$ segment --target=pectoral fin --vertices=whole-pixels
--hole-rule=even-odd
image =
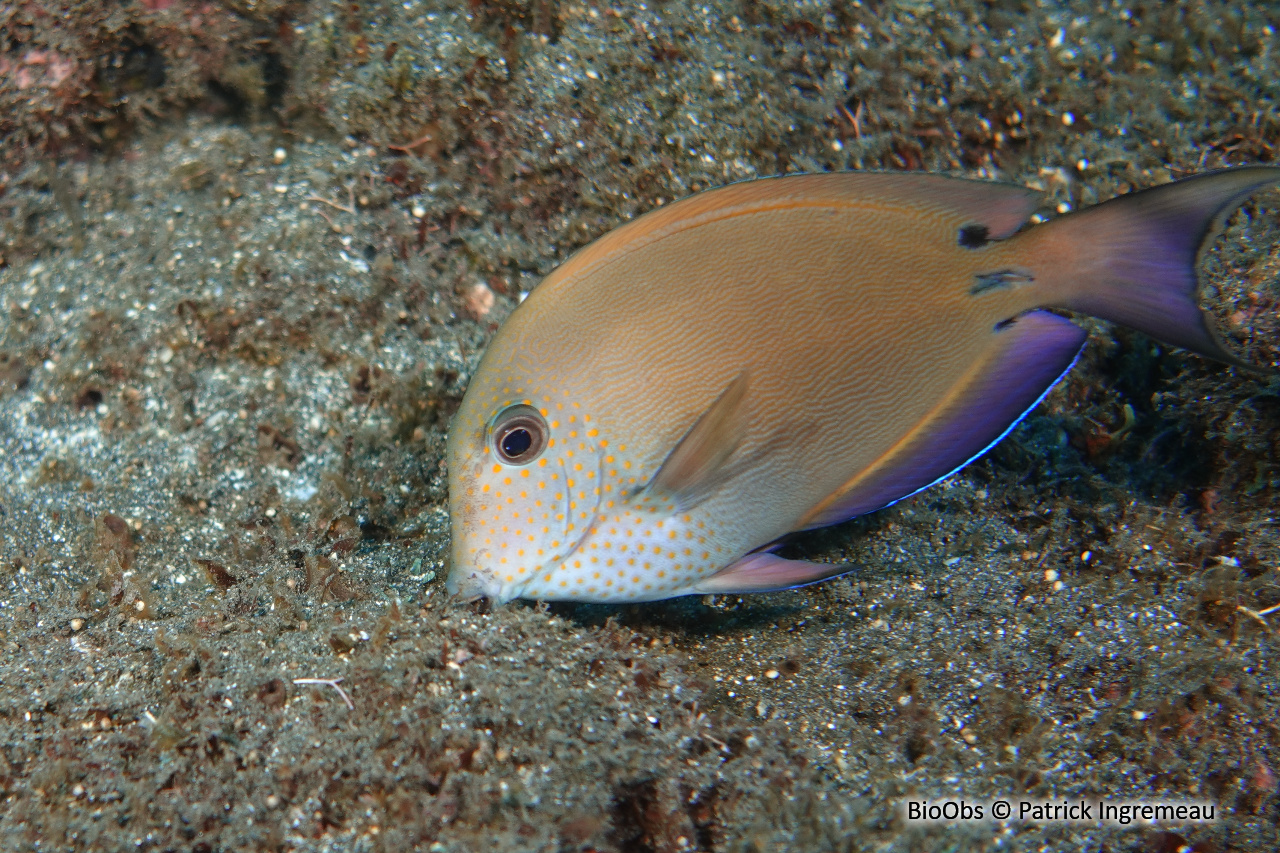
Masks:
[[[682,508],[692,505],[722,478],[726,461],[737,447],[745,431],[745,401],[748,382],[746,371],[737,375],[672,450],[650,482],[641,492],[641,500],[673,501]]]
[[[851,571],[856,567],[845,564],[823,564],[785,559],[767,551],[750,554],[689,588],[688,593],[715,594],[742,594],[784,590],[816,583]]]

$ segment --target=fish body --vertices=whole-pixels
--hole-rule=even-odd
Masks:
[[[1021,187],[918,174],[841,173],[764,179],[709,191],[645,215],[585,247],[548,277],[499,329],[477,369],[449,432],[448,452],[453,548],[449,587],[460,594],[593,601],[642,601],[700,592],[750,592],[793,586],[840,574],[848,567],[783,560],[770,545],[791,532],[827,525],[884,507],[953,473],[1002,438],[1073,364],[1086,332],[1046,307],[1081,312],[1130,325],[1165,341],[1232,363],[1195,302],[1197,253],[1225,216],[1255,189],[1280,180],[1280,170],[1258,167],[1212,173],[1119,199],[1036,226],[1026,225],[1041,197]]]

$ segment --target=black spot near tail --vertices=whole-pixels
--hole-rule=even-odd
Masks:
[[[989,243],[989,227],[979,224],[969,224],[960,228],[958,235],[958,244],[962,247],[969,249],[976,249],[981,248]]]

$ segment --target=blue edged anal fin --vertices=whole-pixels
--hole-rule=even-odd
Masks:
[[[971,368],[968,382],[963,382],[906,436],[806,515],[796,529],[810,529],[834,524],[884,507],[920,491],[963,468],[1004,438],[1040,401],[1074,363],[1087,337],[1086,332],[1065,318],[1043,311],[1030,311],[1003,325],[995,332],[997,340],[986,356]]]
[[[691,586],[686,592],[705,594],[744,594],[783,590],[820,582],[852,571],[856,567],[845,564],[823,564],[785,559],[767,551],[762,551],[749,554],[729,566]]]

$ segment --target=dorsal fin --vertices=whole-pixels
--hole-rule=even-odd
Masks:
[[[620,257],[676,233],[710,222],[747,214],[807,207],[913,208],[918,212],[935,212],[953,222],[958,240],[986,242],[1006,239],[1022,228],[1043,200],[1043,193],[1013,184],[972,180],[928,173],[856,171],[779,176],[741,182],[702,192],[653,211],[614,230],[577,252],[541,283],[535,293],[546,294],[567,286]]]

